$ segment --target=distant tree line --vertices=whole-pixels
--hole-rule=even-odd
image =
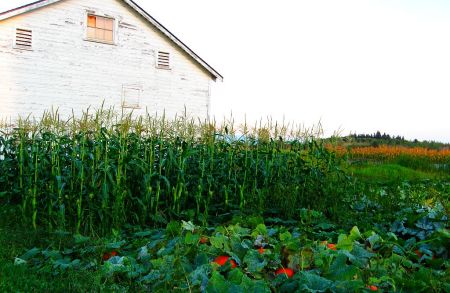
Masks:
[[[391,136],[391,135],[384,133],[382,135],[380,131],[375,132],[377,133],[371,134],[351,134],[350,137],[352,137],[354,139],[374,139],[393,140],[405,142],[405,138],[404,137],[399,135],[395,136]]]
[[[369,146],[390,145],[394,145],[410,147],[422,147],[432,149],[437,149],[450,148],[450,144],[446,143],[442,143],[433,141],[419,141],[418,139],[408,140],[403,136],[386,134],[385,132],[378,131],[372,134],[351,134],[347,136],[341,138],[343,142],[349,146]]]

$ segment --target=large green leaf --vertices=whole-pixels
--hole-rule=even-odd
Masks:
[[[148,230],[147,231],[143,231],[134,233],[134,236],[137,237],[146,237],[151,235],[155,232],[154,231]]]
[[[358,240],[362,238],[362,236],[357,226],[354,226],[351,230],[349,236],[348,235],[349,240],[353,241]]]
[[[185,236],[184,244],[191,245],[196,244],[198,243],[200,239],[200,235],[196,234],[194,234],[190,231],[188,231]]]
[[[235,285],[227,292],[246,292],[244,293],[252,292],[256,293],[263,292],[267,292],[267,293],[271,292],[269,287],[267,285],[263,280],[255,280],[251,279],[239,269],[232,269],[228,274],[228,281]]]
[[[229,250],[228,239],[227,237],[221,234],[217,234],[209,238],[211,245],[216,248],[220,250]]]
[[[253,279],[253,286],[250,291],[249,289],[247,292],[254,293],[269,293],[271,292],[270,288],[266,282],[262,280],[254,281]]]
[[[152,270],[150,273],[143,277],[139,280],[141,282],[150,284],[160,279],[162,275],[161,275],[160,271],[156,270]]]
[[[19,258],[26,261],[34,257],[41,252],[41,250],[35,247],[36,248],[33,248],[29,250],[24,254]]]
[[[245,256],[243,260],[243,261],[247,266],[248,271],[252,273],[256,273],[261,272],[268,263],[264,256],[260,254],[257,250],[249,250]]]
[[[292,237],[291,233],[288,231],[284,231],[286,232],[281,233],[279,237],[281,242],[284,242],[290,240]]]
[[[194,232],[197,228],[191,221],[187,222],[186,221],[182,221],[182,228],[185,230],[192,232]]]
[[[303,292],[324,292],[331,288],[333,284],[333,282],[318,275],[308,272],[301,272],[300,281],[300,290]]]
[[[339,254],[335,260],[334,260],[329,269],[329,271],[326,275],[326,277],[332,280],[352,280],[359,272],[358,268],[356,266],[352,265],[348,265],[346,264],[347,260],[347,256],[343,254]]]
[[[217,271],[213,271],[211,278],[209,280],[208,284],[206,288],[206,292],[211,293],[221,293],[228,292],[229,286],[230,288],[230,283],[225,280],[224,276],[223,276]]]
[[[360,245],[355,245],[353,248],[352,252],[351,252],[355,257],[360,258],[364,258],[369,259],[377,255],[376,254],[371,252],[370,252],[364,248]]]
[[[88,242],[90,239],[90,237],[83,236],[79,234],[75,234],[77,235],[74,235],[74,238],[75,244],[80,244]]]
[[[195,285],[199,285],[201,286],[207,282],[208,282],[208,274],[209,274],[211,270],[211,266],[209,264],[205,264],[205,265],[198,266],[196,269],[189,274],[189,278],[191,281],[192,285],[197,286]]]
[[[378,234],[374,233],[368,237],[367,240],[370,244],[370,245],[372,248],[376,245],[382,242],[383,240]]]
[[[20,258],[16,257],[14,261],[14,265],[23,265],[27,264],[27,261]]]
[[[352,251],[353,247],[353,242],[348,236],[344,234],[340,234],[338,238],[338,241],[336,247],[339,249],[347,250],[348,251]]]
[[[228,229],[231,233],[233,236],[237,236],[240,238],[248,236],[250,236],[250,229],[242,227],[238,224],[234,225],[232,225],[228,227]]]
[[[228,279],[231,283],[236,284],[241,284],[244,276],[243,272],[239,269],[232,269],[228,274]]]
[[[357,292],[361,292],[365,287],[365,285],[362,281],[358,280],[345,280],[347,281],[342,281],[336,282],[335,286],[333,289],[334,292],[343,293]]]
[[[209,258],[207,254],[205,253],[201,253],[197,254],[194,261],[194,265],[197,267],[210,264],[209,263]]]
[[[268,232],[267,227],[263,224],[258,224],[257,226],[251,234],[255,239],[259,234],[265,237],[267,237],[268,236]]]
[[[123,240],[121,241],[110,243],[109,242],[106,246],[106,248],[111,249],[118,249],[122,247],[126,242],[127,241]]]
[[[105,274],[110,276],[114,274],[115,273],[122,273],[127,271],[127,267],[124,264],[124,257],[113,257],[106,262],[105,261],[103,267],[102,265],[102,270]]]

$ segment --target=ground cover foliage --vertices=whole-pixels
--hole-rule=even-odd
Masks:
[[[181,117],[173,121],[151,117],[116,116],[110,111],[100,110],[92,115],[86,114],[80,119],[61,121],[55,113],[45,115],[38,123],[23,119],[14,125],[0,125],[0,246],[0,291],[49,290],[53,292],[75,291],[228,292],[450,292],[449,262],[450,234],[448,229],[450,182],[442,170],[411,175],[415,170],[390,163],[378,165],[397,174],[394,181],[391,175],[375,177],[374,165],[356,164],[345,156],[337,155],[317,137],[314,129],[307,130],[269,122],[235,127],[230,120],[218,125],[211,121],[202,123]]]
[[[352,221],[361,225],[348,228],[335,224],[318,211],[302,209],[298,221],[271,217],[253,216],[236,212],[229,216],[228,220],[222,219],[218,223],[207,226],[198,226],[189,221],[171,221],[163,228],[152,228],[128,227],[113,235],[99,239],[78,235],[56,233],[48,234],[48,244],[27,249],[9,261],[17,269],[28,267],[34,274],[59,277],[89,272],[98,278],[96,285],[115,291],[136,291],[167,292],[180,291],[203,292],[361,292],[373,290],[381,292],[444,292],[449,290],[448,258],[449,244],[448,219],[442,206],[438,203],[433,207],[418,206],[414,208],[405,206],[392,216],[392,220],[381,218],[381,205],[365,200],[352,205]],[[213,261],[219,256],[228,256],[237,264],[233,269],[231,261],[221,266]],[[292,269],[294,274],[291,278],[275,273],[280,268]]]

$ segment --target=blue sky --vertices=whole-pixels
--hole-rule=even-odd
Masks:
[[[412,139],[450,141],[450,69],[450,0],[323,0],[296,1],[240,0],[216,1],[155,0],[150,1],[134,0],[161,22],[226,77],[224,82],[215,84],[213,90],[212,109],[218,119],[233,112],[236,121],[243,121],[244,117],[251,121],[269,116],[279,120],[284,119],[309,126],[321,121],[327,135],[338,129],[342,134],[355,133],[372,133],[378,130]],[[0,10],[11,8],[29,1],[1,1]]]

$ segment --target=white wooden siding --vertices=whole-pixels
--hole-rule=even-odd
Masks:
[[[140,114],[146,111],[161,114],[164,110],[169,117],[184,112],[185,106],[190,117],[206,118],[210,107],[210,87],[211,75],[183,51],[123,2],[116,0],[66,0],[31,12],[16,16],[0,22],[0,119],[20,115],[25,116],[31,113],[36,117],[52,107],[59,108],[61,113],[70,114],[73,108],[77,114],[90,106],[95,109],[104,101],[106,106],[114,106],[117,111],[121,111],[123,85],[132,84],[142,84],[142,93],[140,101],[140,109],[133,109],[134,113]],[[116,26],[115,45],[98,43],[86,40],[87,12],[114,17]],[[22,50],[14,48],[16,28],[32,29],[33,33],[33,50]],[[158,69],[156,65],[158,50],[170,52],[171,70]]]

